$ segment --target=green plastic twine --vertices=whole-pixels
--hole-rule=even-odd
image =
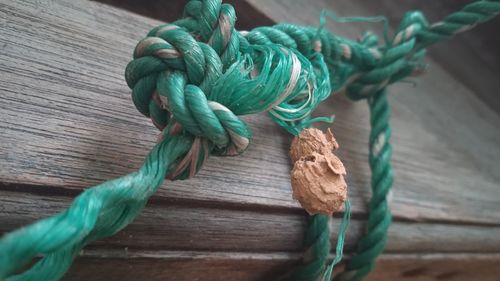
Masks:
[[[309,226],[305,236],[305,243],[307,250],[301,264],[297,265],[296,267],[285,280],[289,281],[310,280],[318,280],[318,278],[322,276],[323,281],[331,280],[331,276],[334,266],[340,262],[343,256],[344,241],[346,233],[350,220],[351,211],[350,210],[350,201],[346,200],[344,207],[344,215],[339,230],[339,234],[337,238],[335,257],[331,263],[325,268],[330,252],[330,242],[329,217],[325,215],[314,215],[309,217]]]
[[[58,280],[64,274],[80,251],[88,243],[114,234],[133,221],[166,177],[171,180],[184,179],[195,175],[209,155],[235,155],[241,153],[248,147],[251,137],[250,129],[237,116],[262,112],[268,112],[272,119],[291,133],[296,134],[316,121],[328,121],[328,118],[310,119],[311,112],[332,93],[344,89],[352,100],[368,99],[371,128],[369,146],[369,161],[372,172],[372,195],[366,235],[358,243],[358,250],[348,263],[344,272],[337,276],[337,280],[361,280],[373,267],[376,256],[383,251],[391,216],[386,197],[393,182],[389,120],[390,110],[387,98],[387,86],[405,78],[420,66],[427,47],[492,18],[500,12],[500,0],[483,0],[472,3],[435,24],[429,25],[420,12],[407,13],[392,40],[379,45],[377,37],[367,32],[360,42],[336,36],[321,28],[282,24],[269,27],[259,27],[247,32],[238,32],[234,27],[236,17],[233,7],[218,0],[192,1],[186,4],[183,18],[173,23],[155,27],[136,47],[133,60],[127,67],[125,76],[132,93],[132,100],[139,111],[150,118],[156,126],[162,130],[162,137],[149,153],[142,167],[136,172],[85,190],[73,202],[67,210],[52,217],[41,220],[5,235],[0,239],[0,280]],[[330,280],[333,267],[341,258],[344,238],[350,214],[347,200],[338,240],[335,260],[326,267],[330,248],[329,217],[322,215],[311,216],[305,239],[306,253],[302,262],[290,276],[288,280]],[[38,255],[42,255],[41,259],[24,272],[18,272]]]
[[[339,235],[337,241],[336,249],[336,253],[334,258],[332,262],[328,266],[325,272],[323,280],[327,281],[331,280],[332,273],[334,266],[338,264],[341,260],[343,256],[344,242],[346,233],[350,220],[351,211],[350,208],[350,202],[347,198],[344,205],[344,215],[341,224],[339,228]]]

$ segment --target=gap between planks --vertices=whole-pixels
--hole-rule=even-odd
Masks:
[[[106,247],[110,249],[121,249],[126,247],[130,249],[181,250],[268,252],[276,251],[301,252],[306,226],[307,215],[303,213],[277,213],[266,210],[237,210],[220,207],[197,205],[178,205],[174,201],[169,204],[149,204],[134,222],[114,236],[92,243],[90,247]],[[394,253],[423,252],[500,252],[500,227],[404,222],[395,222],[389,230],[389,240],[385,252]],[[0,205],[3,209],[0,213],[0,232],[7,232],[38,219],[50,216],[65,209],[71,202],[70,198],[62,196],[39,196],[27,193],[0,190]],[[365,225],[363,220],[353,219],[345,243],[346,252],[353,251]],[[340,219],[333,219],[330,224],[332,231],[331,243],[336,244]]]
[[[167,251],[163,250],[157,251],[131,250],[125,248],[121,250],[113,249],[104,249],[95,248],[81,250],[80,257],[87,258],[117,258],[130,259],[139,258],[162,259],[176,260],[189,259],[203,259],[201,260],[209,259],[213,260],[217,259],[232,260],[299,260],[303,257],[303,253],[277,252],[231,252],[197,251]],[[411,259],[434,260],[438,259],[461,260],[500,260],[500,253],[479,253],[475,252],[463,253],[424,253],[384,253],[379,258],[380,260],[395,259]],[[345,259],[349,259],[352,254],[345,254]],[[330,261],[336,256],[332,253],[330,257]]]
[[[241,211],[258,211],[263,213],[284,214],[295,214],[302,215],[306,212],[300,208],[290,208],[278,205],[270,205],[255,203],[246,203],[226,202],[185,198],[173,198],[153,195],[148,201],[147,206],[153,207],[170,206],[174,205],[180,207],[198,207],[210,209],[217,209]],[[76,188],[68,188],[60,186],[54,186],[47,188],[43,186],[26,184],[0,182],[0,192],[4,191],[41,196],[54,196],[63,197],[72,200],[79,195],[83,191]],[[445,225],[456,226],[469,226],[500,227],[500,222],[487,222],[477,221],[477,222],[466,220],[462,221],[458,220],[453,221],[436,219],[429,218],[415,219],[393,215],[393,222],[421,223]],[[368,215],[365,213],[351,212],[351,220],[367,220]],[[344,216],[342,211],[333,214],[332,218],[340,219]]]
[[[135,279],[144,278],[148,280],[207,280],[212,281],[225,279],[234,280],[277,280],[289,271],[291,267],[300,261],[300,255],[285,253],[214,253],[192,252],[159,252],[155,253],[141,252],[128,253],[134,257],[108,257],[111,253],[100,251],[86,251],[76,262],[66,277],[70,280],[108,280],[112,278],[122,277]],[[382,254],[377,261],[375,269],[366,280],[403,280],[409,278],[420,281],[449,280],[462,281],[477,280],[479,276],[482,281],[499,281],[496,266],[500,261],[500,254],[451,254],[443,253],[423,254]],[[339,272],[345,264],[341,263],[334,271]],[[116,268],[120,268],[119,272],[115,271]]]

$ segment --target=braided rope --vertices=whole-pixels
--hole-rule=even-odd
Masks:
[[[0,241],[0,280],[58,280],[69,267],[75,257],[86,244],[97,239],[112,235],[130,223],[138,214],[166,177],[173,180],[188,178],[195,175],[210,154],[219,155],[235,155],[243,152],[249,145],[251,134],[247,126],[238,116],[266,111],[271,112],[275,118],[299,121],[307,118],[319,103],[331,93],[328,72],[320,54],[311,61],[295,50],[274,44],[252,46],[247,43],[241,48],[240,40],[247,42],[234,28],[235,17],[233,7],[216,0],[203,1],[190,1],[185,10],[186,17],[174,23],[159,26],[150,31],[147,37],[139,42],[134,52],[134,59],[129,63],[125,72],[126,81],[132,90],[132,100],[140,112],[151,118],[154,124],[163,131],[159,142],[148,155],[143,166],[139,171],[88,189],[78,196],[67,210],[53,217],[42,220],[5,235]],[[40,253],[44,256],[30,268],[20,274],[16,273]]]
[[[172,169],[172,164],[180,156],[187,152],[192,142],[192,138],[181,136],[172,136],[163,140],[153,148],[146,158],[144,165],[135,173],[107,182],[85,191],[76,198],[67,210],[53,217],[38,221],[33,224],[10,233],[3,237],[0,244],[0,281],[10,275],[28,262],[36,255],[42,253],[47,255],[29,270],[19,275],[9,278],[5,280],[57,280],[66,272],[75,256],[79,253],[82,247],[90,241],[112,235],[120,230],[128,224],[137,216],[144,206],[148,197],[152,195],[161,184],[167,172]]]
[[[424,48],[431,45],[451,38],[457,34],[469,30],[479,24],[487,21],[498,15],[500,10],[500,0],[483,0],[473,2],[467,5],[462,9],[446,17],[441,21],[431,25],[428,29],[420,31],[418,35],[418,40],[419,48]]]
[[[233,7],[218,0],[194,1],[187,2],[183,18],[173,23],[155,27],[136,47],[133,60],[126,68],[126,80],[132,91],[132,99],[138,110],[150,118],[162,132],[162,137],[146,158],[144,165],[136,172],[88,189],[76,198],[67,210],[53,217],[36,222],[6,235],[0,241],[0,280],[58,280],[64,274],[80,251],[89,242],[114,234],[132,221],[166,177],[173,180],[189,178],[196,174],[210,154],[221,155],[235,155],[243,152],[250,143],[251,132],[238,116],[266,111],[279,124],[293,134],[310,125],[310,113],[332,93],[345,88],[348,96],[354,100],[367,99],[370,107],[372,127],[369,144],[373,195],[371,201],[366,235],[360,240],[357,253],[347,265],[346,271],[338,276],[338,280],[361,280],[373,267],[375,258],[383,251],[391,218],[387,197],[393,181],[389,121],[390,110],[387,98],[387,86],[406,77],[416,70],[428,46],[451,37],[497,15],[500,10],[500,0],[483,0],[472,3],[438,23],[430,26],[419,12],[407,13],[392,41],[379,47],[377,37],[368,33],[358,42],[336,36],[320,28],[283,24],[239,32],[234,27],[236,17]],[[330,248],[329,217],[318,215],[311,217],[305,243],[307,250],[301,265],[286,280],[316,280],[321,276],[330,279],[332,267],[340,259],[345,225],[339,238],[336,258],[324,274]],[[28,270],[16,275],[17,271],[39,254],[45,256]]]
[[[344,271],[335,278],[335,280],[361,280],[373,269],[376,257],[383,252],[387,238],[387,233],[392,217],[387,201],[387,197],[393,182],[393,172],[391,164],[392,149],[389,141],[391,133],[389,122],[390,108],[387,98],[386,86],[409,76],[415,70],[418,65],[419,60],[425,56],[425,47],[450,38],[455,34],[464,31],[477,24],[490,19],[500,12],[500,1],[478,1],[467,5],[464,9],[447,17],[441,22],[428,26],[424,16],[418,12],[411,12],[406,14],[396,33],[391,45],[387,48],[377,66],[362,75],[347,88],[347,95],[354,100],[367,98],[370,110],[370,117],[371,129],[369,141],[369,161],[372,172],[372,196],[369,206],[369,213],[366,233],[358,242],[357,254],[350,259]],[[363,40],[365,44],[374,40],[368,35]]]
[[[383,252],[387,237],[387,232],[392,220],[390,209],[387,201],[387,197],[393,182],[393,172],[391,164],[392,148],[389,142],[391,131],[389,124],[390,107],[387,98],[387,92],[385,88],[380,90],[370,97],[368,102],[370,109],[370,122],[372,127],[369,140],[369,161],[372,172],[372,195],[369,206],[369,212],[365,235],[359,240],[358,245],[357,254],[350,259],[346,266],[345,271],[338,275],[335,280],[362,280],[373,268],[376,257]]]

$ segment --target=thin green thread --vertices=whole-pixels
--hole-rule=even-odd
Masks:
[[[325,281],[331,280],[332,273],[334,266],[338,264],[341,261],[343,256],[344,242],[346,234],[350,220],[351,213],[350,206],[350,202],[347,198],[344,205],[344,215],[341,224],[339,228],[339,234],[337,240],[336,248],[336,252],[335,256],[333,260],[330,264],[325,271],[323,279]]]
[[[393,182],[389,121],[390,109],[387,100],[387,86],[405,78],[420,66],[426,47],[449,38],[497,15],[500,10],[500,0],[484,0],[474,2],[430,27],[421,13],[413,11],[405,16],[392,41],[384,34],[386,45],[379,46],[375,35],[366,32],[361,42],[335,36],[321,28],[282,24],[271,27],[259,27],[245,34],[234,30],[235,14],[233,7],[216,0],[187,2],[183,18],[173,23],[154,28],[134,51],[134,60],[127,66],[126,79],[132,91],[132,100],[140,112],[151,118],[154,124],[163,131],[163,137],[147,156],[144,164],[139,171],[86,190],[76,198],[67,210],[53,217],[44,219],[5,235],[0,241],[0,280],[58,280],[64,274],[80,251],[89,242],[114,234],[133,220],[166,177],[173,179],[182,179],[192,176],[198,171],[209,154],[234,155],[244,151],[251,137],[250,130],[237,116],[268,111],[272,119],[295,135],[315,121],[329,121],[325,118],[311,119],[310,114],[330,93],[344,89],[352,100],[367,99],[370,109],[371,123],[369,163],[372,170],[372,196],[366,235],[359,241],[357,254],[346,265],[346,271],[337,276],[336,280],[361,280],[373,267],[375,258],[383,251],[391,216],[386,197]],[[311,216],[305,243],[307,249],[304,263],[291,274],[289,280],[315,280],[323,274],[323,279],[330,280],[333,267],[341,258],[344,238],[350,214],[347,201],[338,239],[335,260],[326,268],[326,263],[330,250],[328,217],[321,215]],[[28,270],[16,275],[17,271],[40,253],[45,256]],[[365,18],[345,18],[339,21],[367,20]],[[300,72],[294,72],[299,64]]]

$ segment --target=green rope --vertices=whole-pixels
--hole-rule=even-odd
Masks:
[[[369,161],[372,172],[372,196],[366,234],[359,242],[357,252],[346,265],[346,271],[337,276],[337,280],[360,280],[373,268],[375,259],[384,249],[391,218],[387,197],[393,182],[389,123],[390,109],[387,99],[387,86],[408,77],[414,70],[419,68],[427,47],[492,18],[500,12],[500,0],[483,0],[472,3],[438,23],[429,26],[421,13],[413,12],[406,15],[392,40],[384,33],[385,44],[379,46],[377,36],[366,32],[360,42],[336,36],[323,29],[325,13],[320,28],[283,24],[241,32],[234,29],[236,17],[233,7],[218,0],[192,1],[187,2],[183,18],[173,23],[155,27],[136,47],[133,60],[127,67],[125,75],[127,83],[132,90],[132,100],[139,111],[150,118],[162,132],[162,137],[147,156],[143,165],[138,171],[117,179],[106,182],[86,190],[76,198],[66,211],[4,235],[0,241],[0,280],[59,280],[84,246],[92,241],[112,235],[133,221],[165,178],[173,180],[193,177],[210,155],[235,155],[243,152],[249,145],[251,134],[246,124],[239,119],[240,115],[268,112],[271,118],[291,133],[295,135],[315,121],[328,121],[328,118],[310,119],[311,112],[332,93],[344,89],[352,100],[367,99],[370,108],[371,124],[369,147]],[[305,238],[306,253],[301,264],[289,275],[287,280],[330,280],[333,268],[341,259],[345,234],[350,214],[350,206],[347,200],[337,243],[335,260],[326,267],[330,249],[329,217],[322,215],[311,216]],[[32,261],[38,254],[44,256],[26,271],[19,273],[21,269]],[[359,21],[367,18],[350,18],[343,21]]]
[[[112,235],[130,223],[140,212],[144,206],[148,197],[152,195],[163,181],[167,171],[171,170],[176,159],[188,151],[192,143],[192,138],[185,136],[172,136],[165,139],[155,146],[148,155],[143,166],[135,173],[107,182],[85,191],[76,198],[67,210],[53,217],[39,221],[10,233],[4,236],[0,243],[0,281],[9,276],[6,280],[57,280],[66,272],[75,256],[79,254],[84,245],[91,241]],[[46,256],[22,274],[11,276],[40,252]]]
[[[350,259],[344,271],[334,280],[362,280],[373,268],[376,257],[383,252],[387,237],[387,233],[392,217],[387,201],[387,195],[393,183],[393,172],[391,164],[392,148],[389,142],[391,133],[389,124],[390,108],[387,98],[387,85],[401,80],[410,75],[419,64],[418,63],[425,54],[425,48],[437,42],[451,38],[454,34],[464,31],[477,24],[490,19],[500,12],[500,1],[478,1],[468,5],[462,10],[447,17],[441,22],[429,26],[421,13],[413,12],[406,14],[391,44],[382,49],[384,53],[377,65],[360,76],[355,82],[348,86],[347,91],[348,96],[353,99],[368,98],[371,128],[369,143],[369,161],[372,172],[372,196],[369,207],[369,213],[366,233],[358,243],[357,254]],[[367,43],[375,41],[368,34],[363,41]]]
[[[389,116],[390,110],[387,98],[387,91],[383,89],[374,94],[369,100],[370,112],[370,119],[372,127],[370,134],[369,145],[370,150],[369,155],[369,161],[372,172],[372,197],[370,201],[366,235],[359,240],[358,245],[357,255],[353,256],[348,262],[344,272],[337,276],[335,280],[360,280],[372,270],[377,256],[383,252],[387,237],[387,232],[392,219],[391,213],[387,200],[387,195],[393,183],[393,171],[391,165],[392,148],[389,142],[391,131],[389,124]]]

